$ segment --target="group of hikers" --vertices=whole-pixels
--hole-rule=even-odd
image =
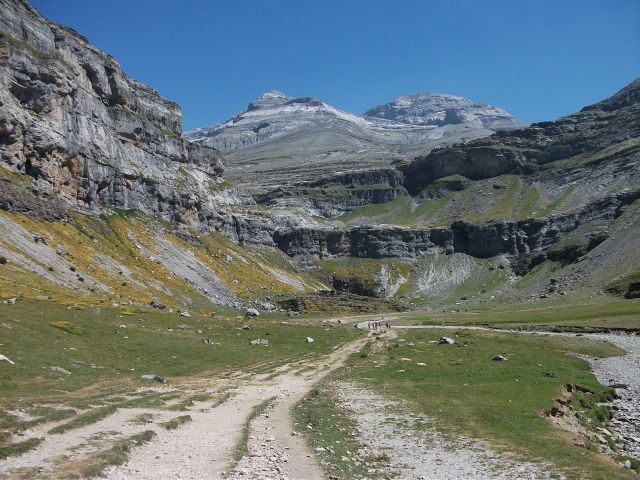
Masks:
[[[375,330],[373,331],[382,330],[384,327],[387,331],[391,329],[391,325],[388,322],[384,323],[379,321],[369,321],[367,325],[369,330]]]

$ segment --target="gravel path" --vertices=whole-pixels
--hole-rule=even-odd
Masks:
[[[467,439],[447,440],[433,428],[429,427],[430,421],[428,417],[414,412],[400,402],[381,397],[373,392],[349,383],[339,383],[336,391],[344,408],[356,423],[360,441],[364,446],[368,456],[386,456],[389,460],[389,470],[396,473],[396,478],[407,480],[419,479],[440,480],[510,480],[564,478],[559,475],[553,475],[530,463],[516,461],[499,454],[477,443]]]
[[[640,460],[640,336],[629,334],[589,334],[584,337],[610,342],[627,351],[626,355],[601,359],[587,358],[590,363],[599,382],[605,385],[618,384],[625,385],[629,388],[617,388],[616,391],[620,399],[614,400],[613,405],[616,414],[610,424],[610,429],[614,434],[622,436],[626,441],[620,448],[625,454]]]

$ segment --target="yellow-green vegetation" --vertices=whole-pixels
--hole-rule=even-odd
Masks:
[[[14,184],[24,187],[28,187],[32,184],[33,177],[16,171],[11,170],[5,166],[3,164],[0,168],[0,180],[6,180]],[[2,35],[1,31],[0,35]]]
[[[607,397],[611,392],[597,382],[586,362],[567,354],[579,353],[600,357],[620,354],[620,350],[613,345],[583,339],[463,330],[455,334],[446,330],[429,329],[424,330],[398,331],[398,340],[377,340],[385,343],[365,356],[355,354],[351,359],[348,377],[378,391],[410,401],[415,409],[432,417],[437,428],[447,434],[468,436],[488,442],[492,448],[546,464],[560,470],[569,478],[614,479],[634,478],[634,474],[626,471],[605,456],[574,444],[572,434],[553,425],[543,414],[544,410],[552,407],[566,384],[579,385],[591,393],[585,396],[598,400]],[[587,402],[576,401],[573,405],[582,412],[581,418],[586,418],[593,409]],[[456,345],[439,345],[437,341],[441,335],[456,336]],[[509,361],[491,361],[496,354],[504,355]],[[555,375],[546,375],[551,370]]]
[[[407,291],[409,274],[411,269],[411,264],[398,260],[348,257],[349,258],[319,260],[315,262],[326,274],[346,283],[354,283],[354,290],[359,288],[362,293],[367,293],[371,295],[387,296],[391,294],[402,294]]]
[[[65,332],[75,335],[80,335],[84,333],[82,329],[70,322],[62,320],[58,320],[50,323],[49,325],[55,328],[57,328]]]
[[[212,306],[210,301],[193,279],[189,279],[174,270],[185,268],[187,273],[198,270],[220,278],[235,295],[246,298],[269,294],[315,291],[324,287],[307,272],[294,266],[280,251],[264,248],[248,248],[235,244],[218,233],[200,235],[192,231],[192,241],[187,241],[172,232],[172,227],[166,223],[134,211],[111,209],[99,217],[74,214],[68,223],[39,220],[25,215],[0,212],[0,248],[6,251],[7,262],[0,266],[0,298],[50,299],[58,303],[101,306],[116,303],[148,304],[152,298],[170,307],[176,308]],[[43,238],[36,249],[36,238]]]

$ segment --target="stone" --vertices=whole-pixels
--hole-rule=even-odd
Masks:
[[[256,317],[260,315],[260,312],[256,309],[252,308],[248,308],[246,311],[245,316],[250,317]]]
[[[249,341],[250,345],[254,345],[269,346],[270,342],[268,339],[254,339],[254,340]]]
[[[140,379],[144,381],[156,381],[160,383],[165,383],[165,378],[161,376],[154,374],[145,374],[140,376]]]
[[[161,309],[165,309],[166,307],[167,306],[163,304],[155,299],[152,299],[150,303],[150,305],[152,308]]]
[[[180,314],[180,316],[190,318],[192,315],[187,311],[181,311]]]
[[[0,354],[0,361],[4,361],[12,365],[15,365],[15,362],[10,359],[4,355]]]
[[[491,359],[494,361],[507,361],[508,359],[502,355],[496,355]]]
[[[3,303],[9,305],[13,305],[15,304],[17,299],[15,298],[10,298],[4,301],[3,302]]]
[[[70,372],[63,368],[58,366],[52,366],[51,365],[50,370],[57,373],[62,373],[67,375],[71,375],[71,372]]]
[[[556,376],[554,371],[548,371],[544,374],[548,377],[554,378]]]
[[[314,341],[315,340],[311,337],[306,337],[306,338],[305,342],[308,343],[313,343]]]
[[[438,342],[440,344],[446,344],[451,345],[456,343],[454,339],[450,338],[451,337],[441,336]]]

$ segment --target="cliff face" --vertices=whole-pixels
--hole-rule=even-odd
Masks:
[[[557,248],[549,253],[557,260],[570,262],[593,248],[606,237],[606,230],[628,207],[640,198],[640,191],[630,191],[603,199],[575,212],[538,219],[518,221],[498,221],[480,225],[464,221],[456,221],[450,227],[434,228],[407,228],[392,226],[361,226],[344,230],[313,228],[297,228],[276,230],[273,234],[275,244],[290,256],[323,258],[342,257],[387,258],[414,259],[426,253],[462,253],[479,258],[488,258],[500,255],[507,255],[523,263],[525,270],[539,255],[546,255],[545,251],[565,240],[572,238],[563,248]],[[582,226],[588,226],[588,231],[581,232]]]
[[[640,136],[640,80],[636,80],[610,98],[585,108],[576,113],[551,122],[540,122],[523,129],[499,133],[452,148],[438,149],[425,156],[419,157],[403,169],[406,176],[405,185],[411,194],[417,194],[428,184],[439,178],[458,173],[473,179],[483,179],[511,172],[526,172],[554,161],[602,151],[610,146],[617,145]]]
[[[179,106],[162,98],[156,91],[127,77],[114,59],[90,45],[86,39],[69,29],[49,22],[23,0],[0,0],[0,161],[4,167],[27,174],[35,180],[30,190],[39,198],[61,198],[71,205],[95,210],[101,204],[128,209],[133,208],[189,223],[210,221],[218,204],[242,202],[242,195],[219,188],[223,166],[221,155],[214,149],[190,143],[181,138],[182,118]],[[13,200],[12,208],[17,210],[29,208]]]

